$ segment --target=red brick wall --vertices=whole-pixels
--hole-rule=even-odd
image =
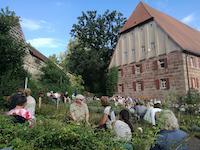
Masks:
[[[171,91],[176,92],[181,95],[186,93],[186,73],[184,58],[184,54],[180,52],[172,52],[174,53],[169,53],[169,54],[144,60],[138,63],[134,63],[122,66],[119,67],[119,76],[118,85],[123,85],[124,90],[117,93],[123,96],[128,96],[140,98],[162,98]],[[157,80],[161,80],[159,79],[164,79],[168,80],[169,85],[168,83],[167,85],[169,89],[161,90],[162,89],[158,89],[157,90],[158,86]],[[164,60],[167,64],[164,69],[160,69],[158,64],[158,66],[157,66],[159,58],[160,59],[164,59]],[[135,91],[136,85],[139,81],[140,82],[142,87],[142,91]],[[141,69],[142,73],[140,74],[134,74],[135,71],[136,73],[136,66],[139,66],[142,65]],[[200,68],[198,71],[200,75]],[[123,69],[123,75],[121,72]]]

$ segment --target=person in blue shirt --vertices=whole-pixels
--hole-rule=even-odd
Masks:
[[[154,147],[151,148],[151,150],[188,150],[188,148],[186,144],[186,140],[188,136],[189,135],[185,132],[179,129],[179,126],[178,121],[173,112],[169,110],[164,110],[159,114],[158,119],[158,125],[160,125],[161,130],[157,136]]]

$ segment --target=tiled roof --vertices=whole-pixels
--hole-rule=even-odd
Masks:
[[[39,59],[44,62],[48,61],[48,58],[42,54],[37,50],[33,47],[32,46],[28,46],[30,47],[29,50],[31,55]]]
[[[175,19],[159,11],[152,8],[143,2],[140,2],[121,30],[120,32],[122,33],[127,31],[128,30],[133,28],[138,25],[147,21],[150,19],[153,19],[168,35],[170,37],[184,50],[190,52],[197,54],[200,54],[200,32],[194,29]]]

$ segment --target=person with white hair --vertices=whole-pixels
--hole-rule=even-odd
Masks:
[[[31,90],[28,88],[24,90],[25,96],[26,94],[27,101],[25,105],[25,109],[26,109],[31,113],[32,117],[32,119],[36,120],[35,119],[35,113],[36,101],[31,95],[32,91],[31,93]]]
[[[158,122],[160,126],[161,130],[158,135],[155,144],[155,146],[150,149],[153,150],[176,150],[188,150],[188,148],[185,142],[186,142],[185,140],[187,139],[188,135],[183,131],[179,129],[179,126],[178,121],[174,114],[171,110],[164,110],[159,114],[158,118]]]
[[[87,123],[88,125],[89,123],[89,112],[88,107],[86,103],[84,103],[85,97],[83,95],[79,94],[77,95],[76,96],[74,101],[70,106],[70,116],[72,120],[78,123],[83,122]]]

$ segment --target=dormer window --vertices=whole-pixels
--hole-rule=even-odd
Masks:
[[[126,63],[128,63],[128,52],[126,50],[124,53],[124,58]]]
[[[151,51],[154,51],[155,49],[155,42],[151,42]]]
[[[132,57],[134,61],[135,59],[135,49],[132,49]]]
[[[145,53],[145,46],[143,44],[142,49],[142,53]]]

